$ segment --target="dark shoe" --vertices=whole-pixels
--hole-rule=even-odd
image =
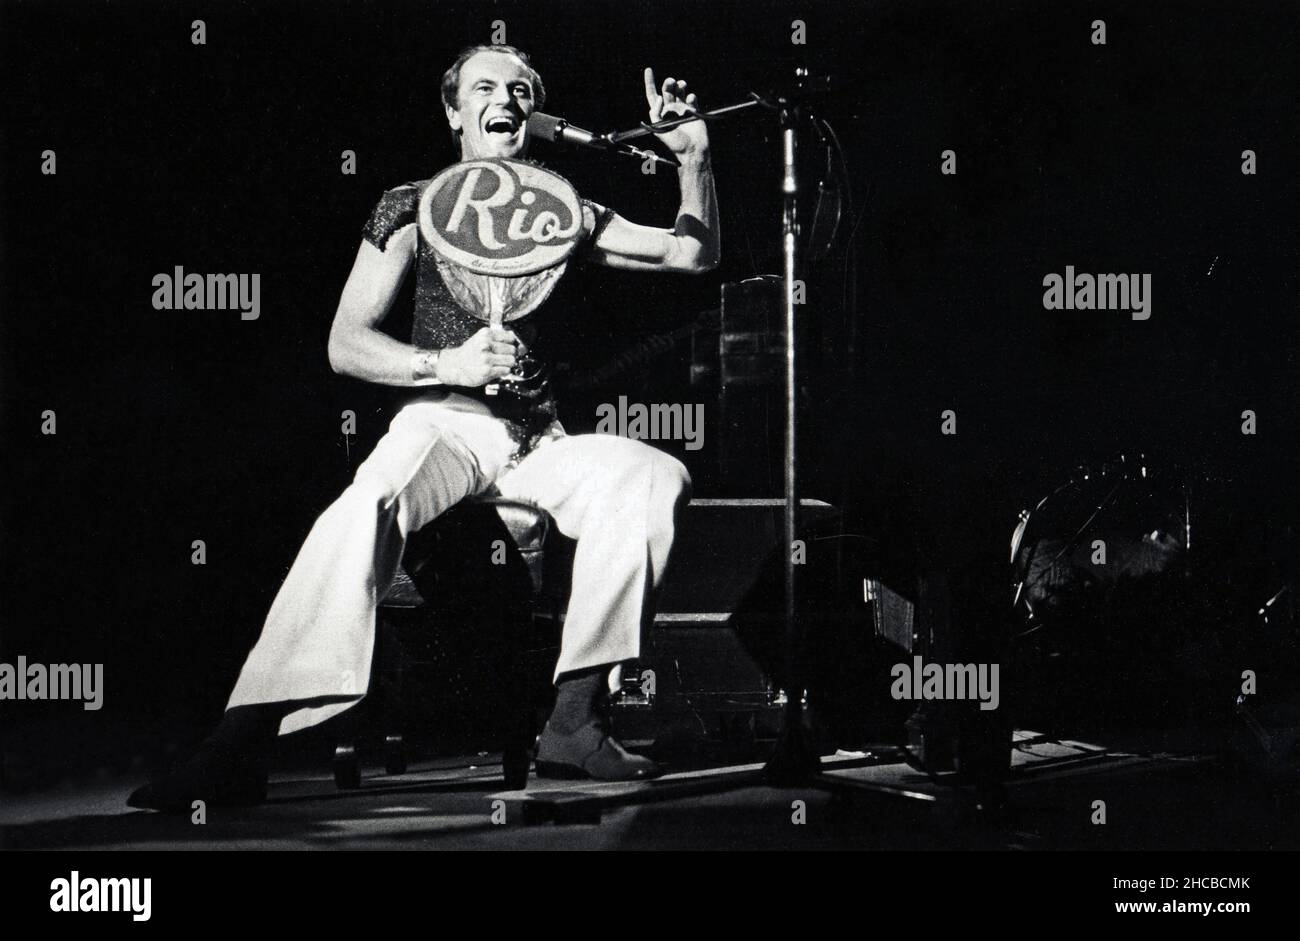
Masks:
[[[128,797],[127,804],[135,808],[187,813],[193,810],[193,802],[197,800],[216,806],[249,806],[262,803],[266,800],[268,778],[265,770],[249,762],[202,749],[196,756],[176,771],[139,788]]]
[[[548,722],[539,740],[535,767],[539,777],[566,779],[591,779],[612,781],[639,780],[658,777],[662,772],[661,767],[651,759],[629,753],[597,722],[592,722],[568,734],[556,732]]]
[[[226,711],[221,721],[191,759],[175,771],[138,789],[129,796],[127,802],[132,807],[190,813],[194,800],[203,800],[207,805],[244,806],[262,803],[266,799],[268,754],[287,708],[286,703],[267,703],[235,707]]]

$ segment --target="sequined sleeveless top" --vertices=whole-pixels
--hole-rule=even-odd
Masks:
[[[407,226],[416,227],[415,268],[415,296],[411,343],[423,349],[443,349],[461,345],[487,323],[458,305],[439,273],[436,255],[419,230],[417,215],[420,196],[431,179],[404,184],[385,191],[364,227],[362,237],[383,252],[392,237]],[[483,388],[454,388],[455,392],[483,401],[494,414],[506,421],[512,435],[523,451],[529,450],[536,439],[556,418],[556,406],[548,384],[544,381],[525,395],[512,393],[508,384],[503,384],[498,395],[486,395]],[[524,342],[543,377],[549,370],[549,354],[540,335],[549,300],[530,313],[506,324]],[[581,263],[612,213],[595,202],[582,199],[583,222],[586,235],[568,264]]]

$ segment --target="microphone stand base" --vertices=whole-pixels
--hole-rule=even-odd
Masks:
[[[820,761],[808,742],[803,728],[802,715],[797,718],[787,715],[773,753],[764,767],[763,774],[768,783],[782,787],[809,783],[820,771]]]

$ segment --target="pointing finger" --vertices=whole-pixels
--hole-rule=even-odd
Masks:
[[[655,106],[659,97],[656,87],[656,82],[653,69],[647,66],[643,72],[646,99],[649,106],[653,109]]]

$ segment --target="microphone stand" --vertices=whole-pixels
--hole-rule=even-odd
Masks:
[[[827,77],[813,78],[806,68],[797,68],[794,86],[788,93],[765,97],[752,92],[750,100],[702,112],[698,111],[652,124],[642,122],[637,128],[603,135],[612,147],[626,146],[626,142],[671,129],[694,120],[712,120],[761,107],[778,112],[782,146],[782,237],[784,306],[784,411],[785,423],[783,469],[784,494],[783,533],[783,629],[786,697],[777,745],[763,772],[770,782],[781,785],[807,782],[817,773],[819,762],[804,735],[803,635],[797,612],[797,585],[794,547],[799,531],[800,504],[797,459],[798,423],[798,388],[795,298],[798,264],[798,206],[800,195],[796,133],[803,118],[802,104],[814,93],[827,88]]]
[[[786,700],[778,743],[765,768],[765,774],[774,783],[782,785],[797,783],[809,778],[818,767],[818,760],[804,737],[803,637],[796,609],[796,573],[794,547],[799,531],[799,498],[797,464],[797,380],[795,300],[799,229],[797,212],[799,195],[796,131],[802,116],[799,100],[781,99],[779,105],[783,163],[782,188],[783,198],[782,225],[785,353],[784,401],[785,409],[784,473],[785,505],[783,518],[784,630],[786,669]],[[798,89],[802,92],[807,70],[797,71]]]
[[[771,107],[771,103],[757,94],[751,92],[751,100],[721,107],[705,112],[695,111],[678,117],[662,120],[653,124],[641,122],[637,128],[626,131],[608,133],[602,136],[612,144],[620,144],[624,142],[671,129],[683,124],[698,120],[711,120],[744,111],[759,106]]]
[[[635,129],[596,135],[588,146],[644,160],[651,159],[657,163],[676,168],[681,165],[673,158],[663,156],[652,151],[632,146],[629,141],[671,129],[683,124],[699,120],[712,120],[768,103],[754,94],[751,100],[703,112],[696,111],[689,114],[664,120],[651,124],[643,122]]]

